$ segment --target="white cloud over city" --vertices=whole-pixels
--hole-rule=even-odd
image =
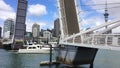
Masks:
[[[120,0],[107,0],[108,6],[107,4],[109,16],[109,20],[112,20],[120,17],[120,12],[119,14],[120,8]],[[83,22],[83,25],[86,26],[93,25],[90,27],[94,26],[99,25],[104,23],[104,15],[102,19],[98,14],[97,16],[97,14],[85,19],[84,16],[85,17],[86,17],[90,14],[92,14],[90,10],[90,12],[88,11],[80,13],[84,15],[80,15],[82,16],[83,19],[84,17]],[[105,5],[104,5],[106,2],[106,0],[89,0],[91,1],[86,0],[82,0],[85,4],[86,5],[91,9],[102,15],[104,14]],[[120,27],[119,27],[115,29],[113,29],[114,34],[115,33],[119,32],[120,34],[120,31],[117,30],[120,29]],[[80,11],[83,11],[85,10],[82,10],[80,7]],[[119,21],[118,23],[120,23]]]
[[[36,21],[38,22],[33,21],[29,19],[26,21],[26,30],[29,32],[33,31],[32,30],[33,23],[34,25],[35,23],[40,25],[40,28],[44,28],[47,24],[46,22]]]
[[[115,17],[115,18],[120,16],[120,12],[119,14],[120,8],[120,0],[107,0],[107,3],[108,11],[110,14],[110,16]],[[89,6],[93,9],[97,9],[96,11],[103,13],[104,13],[104,11],[105,5],[100,5],[101,4],[105,4],[106,2],[106,0],[92,0],[91,2],[94,4],[96,4],[96,6]],[[90,2],[86,2],[86,4],[90,4]],[[102,10],[98,10],[99,9],[104,9]],[[97,5],[98,3],[99,5]],[[85,1],[86,0],[84,0],[84,1]]]
[[[15,12],[13,8],[8,4],[3,1],[5,0],[0,0],[0,19],[3,20],[4,20],[8,18],[13,18],[14,20],[15,16]]]
[[[36,21],[28,19],[26,21],[26,31],[31,32],[32,32],[32,27],[34,23],[35,25],[35,23],[39,25],[40,25],[40,29],[53,29],[54,25],[53,27],[53,22],[52,24],[47,22],[41,21]]]
[[[4,0],[0,0],[0,19],[3,23],[0,23],[0,26],[4,27],[3,26],[4,21],[8,18],[10,18],[15,19],[16,13],[13,8],[13,6],[12,8],[9,4],[5,3],[5,1]],[[37,4],[33,5],[29,5],[28,10],[28,14],[32,15],[33,16],[39,16],[47,14],[46,6],[40,4]],[[45,27],[46,26],[46,22],[41,22],[37,21],[27,20],[26,23],[26,30],[28,31],[32,31],[32,25],[35,23],[39,24],[41,28]]]
[[[33,4],[35,5],[29,5],[28,9],[28,13],[31,15],[37,16],[46,15],[47,14],[47,10],[45,5],[37,4]]]
[[[15,18],[16,14],[14,10],[9,4],[5,3],[5,1],[4,0],[0,0],[0,23],[1,21],[0,26],[1,27],[3,28],[4,21],[8,18],[16,19]],[[2,29],[2,31],[3,31],[3,30]]]
[[[16,14],[15,9],[8,4],[3,0],[0,0],[0,19],[2,23],[2,25],[0,22],[0,26],[3,26],[4,19],[5,21],[7,18],[11,18],[15,19]],[[87,27],[91,26],[91,27],[102,24],[104,23],[104,19],[103,19],[100,17],[96,15],[95,17],[94,15],[90,17],[85,19],[86,16],[92,13],[88,11],[89,12],[84,12],[85,11],[80,8],[79,10],[83,12],[81,13],[83,15],[80,15],[83,20],[81,25],[85,27]],[[28,17],[33,16],[37,16],[39,17],[43,15],[47,15],[48,14],[47,7],[47,6],[40,4],[31,4],[33,5],[28,5],[28,15],[27,15]],[[120,17],[120,12],[119,14],[120,8],[119,9],[120,5],[120,4],[115,4],[109,5],[111,3],[120,3],[120,0],[108,0],[106,1],[108,1],[108,11],[110,15],[109,16],[110,18],[115,19]],[[53,28],[53,24],[46,22],[40,21],[28,20],[26,21],[27,29],[26,27],[27,31],[31,31],[32,27],[33,24],[35,23],[39,24],[41,28],[46,28],[44,27],[49,28]],[[87,5],[94,4],[105,4],[105,2],[106,0],[81,0]],[[97,6],[89,6],[89,8],[93,9],[97,12],[103,14],[104,12],[104,10],[95,10],[98,9],[104,9],[105,7],[105,5],[99,5]],[[54,17],[52,18],[55,19],[59,17],[57,10],[56,12],[53,12],[53,16],[50,17]],[[114,29],[114,32],[119,31],[120,27],[116,29]],[[28,19],[27,17],[26,19]],[[56,6],[56,3],[55,4]],[[115,7],[117,8],[114,8]]]

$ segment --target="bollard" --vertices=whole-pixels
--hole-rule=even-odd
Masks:
[[[52,64],[52,45],[50,43],[50,61],[49,59],[50,63],[50,67]]]

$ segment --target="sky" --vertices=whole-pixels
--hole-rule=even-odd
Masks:
[[[32,31],[32,29],[31,29],[33,24],[35,23],[39,24],[41,29],[49,29],[47,28],[52,29],[53,27],[54,21],[57,17],[58,19],[58,13],[57,4],[56,0],[28,0],[28,6],[27,10],[26,23],[27,27],[26,30],[28,31]],[[3,26],[4,22],[7,18],[11,18],[15,19],[16,15],[17,3],[18,0],[0,0],[0,26],[4,27]]]
[[[104,12],[105,6],[106,1],[107,1],[108,5],[107,4],[108,9],[109,17],[108,16],[109,21],[119,18],[120,14],[119,12],[120,10],[120,0],[82,0],[77,0],[78,6],[79,4],[78,8],[80,9],[78,9],[80,13],[79,16],[80,21],[81,19],[80,26],[82,29],[87,28],[93,27],[101,24],[105,23],[104,20],[104,14],[103,16]],[[32,25],[35,23],[39,24],[41,29],[52,29],[54,25],[52,24],[54,24],[54,20],[59,17],[57,4],[57,0],[28,0],[28,4],[26,20],[26,26],[27,24],[26,29],[28,31],[32,31]],[[15,19],[17,6],[17,0],[0,0],[0,26],[3,27],[4,22],[7,18],[11,18]],[[116,32],[120,32],[120,27],[117,28],[112,31]]]
[[[109,22],[113,20],[115,20],[119,18],[120,20],[120,12],[119,14],[120,8],[120,0],[79,0],[80,3],[79,4],[81,5],[79,11],[80,11],[80,15],[78,15],[82,18],[82,22],[81,27],[86,28],[90,28],[91,26],[91,28],[95,26],[98,26],[105,23],[104,18],[104,16],[106,4],[107,2],[108,14],[109,12],[108,21]],[[113,29],[113,32],[116,33],[120,33],[120,27]],[[119,21],[118,23],[120,23]]]

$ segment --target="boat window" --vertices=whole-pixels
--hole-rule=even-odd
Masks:
[[[28,45],[33,45],[31,43]]]
[[[40,47],[38,46],[37,46],[38,48]]]
[[[31,47],[27,48],[29,49],[33,48]]]
[[[34,50],[36,47],[33,47]]]

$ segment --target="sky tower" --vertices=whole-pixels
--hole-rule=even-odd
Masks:
[[[108,17],[109,15],[107,5],[107,0],[106,0],[105,9],[104,17],[105,19],[105,23],[109,22],[108,21]],[[107,29],[107,26],[106,27]]]
[[[104,17],[105,19],[105,23],[109,22],[108,21],[108,17],[109,15],[108,11],[107,0],[106,0],[105,9]],[[110,31],[105,32],[107,33],[111,33],[111,29]],[[106,26],[106,30],[108,27],[109,26]]]

